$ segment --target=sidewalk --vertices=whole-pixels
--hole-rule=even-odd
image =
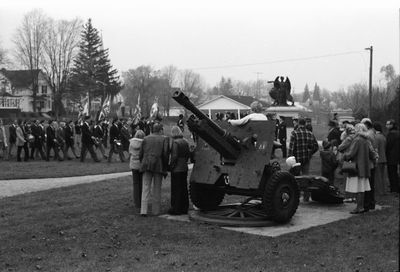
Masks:
[[[8,197],[20,194],[45,190],[49,189],[62,187],[85,183],[89,183],[93,182],[122,177],[125,177],[131,175],[131,172],[123,172],[119,173],[115,173],[97,175],[79,176],[73,177],[55,178],[33,179],[2,180],[0,180],[0,198]]]

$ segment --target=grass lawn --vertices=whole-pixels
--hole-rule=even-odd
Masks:
[[[112,173],[130,171],[128,162],[121,163],[119,160],[109,163],[104,159],[100,163],[96,163],[88,156],[83,164],[78,159],[62,161],[61,162],[52,160],[48,162],[40,160],[36,161],[21,162],[11,161],[0,161],[0,180],[13,179],[47,178],[65,177]]]
[[[0,199],[0,271],[280,271],[398,271],[399,265],[399,208],[399,198],[391,195],[378,198],[378,204],[391,206],[380,211],[364,214],[347,219],[274,238],[264,237],[225,230],[215,226],[190,222],[179,222],[156,217],[141,218],[132,206],[132,186],[130,176],[109,181],[78,185]],[[162,208],[165,213],[169,207],[169,179],[163,181],[163,195]],[[315,173],[318,169],[316,164],[311,164]],[[121,163],[112,163],[110,167],[116,167]],[[60,165],[70,162],[53,162]]]

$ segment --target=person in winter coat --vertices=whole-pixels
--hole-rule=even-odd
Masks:
[[[119,123],[118,118],[114,118],[111,125],[109,135],[110,135],[109,140],[110,148],[108,158],[108,162],[111,162],[113,154],[116,152],[119,154],[120,161],[122,162],[126,161],[123,153],[122,146],[118,145],[120,138],[120,134]]]
[[[131,135],[129,129],[128,123],[124,120],[122,123],[122,126],[120,130],[120,137],[123,150],[124,151],[128,151],[129,153],[129,141],[131,137]]]
[[[138,130],[130,141],[129,147],[130,163],[129,165],[132,172],[133,184],[133,196],[134,204],[135,208],[141,208],[142,183],[142,174],[140,171],[140,161],[139,157],[142,144],[145,134],[142,130]]]
[[[46,133],[47,137],[46,138],[46,160],[49,161],[50,157],[50,153],[52,149],[54,153],[54,159],[56,160],[57,158],[60,162],[62,159],[59,155],[59,146],[56,137],[57,122],[53,120],[52,122],[50,119],[49,124],[49,125],[46,129]]]
[[[400,181],[398,171],[398,167],[400,160],[400,133],[398,129],[394,120],[387,120],[386,124],[387,130],[388,128],[386,151],[388,174],[390,185],[390,192],[399,193],[399,183]]]
[[[11,158],[12,156],[12,151],[13,147],[16,147],[16,141],[17,137],[16,132],[17,124],[17,120],[13,120],[15,121],[9,126],[9,142],[8,157]]]
[[[376,134],[375,135],[375,139],[377,146],[377,152],[379,157],[375,169],[375,191],[376,195],[381,195],[385,193],[385,175],[384,175],[386,164],[386,153],[385,155],[386,147],[386,138],[383,134],[382,132],[382,128],[381,124],[377,123],[374,123],[373,126],[375,130]]]
[[[356,136],[354,126],[351,124],[347,124],[343,135],[341,144],[338,147],[338,152],[337,156],[338,158],[338,162],[339,174],[343,174],[341,171],[344,160],[343,161],[344,153],[345,153],[349,150],[352,142],[355,137]],[[350,193],[346,191],[347,199],[344,200],[350,202],[351,202],[355,201],[355,194]],[[347,177],[346,175],[346,180],[349,179],[348,175]]]
[[[163,176],[167,175],[169,144],[168,138],[163,135],[163,125],[158,122],[154,123],[152,133],[144,138],[139,155],[141,163],[140,169],[143,174],[143,183],[141,205],[141,209],[140,213],[142,217],[148,215],[148,205],[152,184],[153,186],[153,192],[152,213],[157,216],[160,212],[161,196],[161,184]]]
[[[0,151],[3,151],[3,155],[5,160],[8,159],[8,154],[7,150],[8,148],[7,137],[5,127],[3,123],[3,121],[0,117]]]
[[[366,210],[375,209],[375,174],[377,161],[370,161],[370,168],[371,174],[369,180],[371,190],[364,193],[364,205]],[[360,123],[364,124],[367,128],[367,137],[368,139],[371,143],[375,151],[376,152],[377,152],[377,148],[376,135],[375,131],[373,128],[372,121],[368,118],[363,118]]]
[[[299,121],[299,125],[297,129],[292,131],[290,138],[288,153],[289,156],[294,156],[297,162],[301,163],[302,175],[309,175],[310,161],[314,153],[318,151],[318,144],[316,139],[313,133],[305,128],[305,119],[300,117]],[[304,190],[303,201],[308,202],[310,197],[310,193],[308,190]]]
[[[172,146],[171,150],[170,159],[171,183],[171,207],[168,212],[169,214],[174,215],[187,214],[189,205],[188,193],[187,188],[187,178],[188,168],[187,164],[190,156],[190,152],[189,145],[185,138],[184,140],[182,130],[178,126],[174,126],[171,131],[172,135]]]
[[[349,149],[352,142],[356,135],[355,133],[355,129],[353,125],[349,124],[350,125],[347,125],[345,129],[345,133],[341,143],[338,147],[338,151],[340,155],[338,156],[339,161],[339,165],[340,167],[343,162],[343,154]]]
[[[368,138],[367,129],[364,124],[356,124],[355,129],[356,135],[352,142],[348,151],[344,155],[344,161],[352,161],[356,163],[356,167],[358,172],[357,175],[358,176],[350,177],[346,180],[346,192],[356,193],[357,207],[350,213],[354,214],[363,213],[369,210],[364,208],[364,193],[371,190],[369,182],[369,178],[371,177],[371,173],[370,162],[377,160],[378,156]]]
[[[16,141],[17,151],[17,161],[21,162],[21,152],[23,148],[24,150],[24,161],[28,161],[29,159],[29,155],[28,144],[26,139],[27,135],[24,127],[25,127],[22,121],[23,120],[18,120],[18,125],[16,129],[16,133],[17,137]]]
[[[281,145],[282,145],[281,149],[283,158],[286,158],[287,156],[287,142],[286,144],[287,136],[287,129],[286,124],[283,117],[281,115],[279,118],[279,122],[278,129],[277,138]]]
[[[334,185],[334,181],[335,171],[338,165],[338,161],[335,154],[332,149],[331,143],[325,140],[322,144],[323,148],[324,149],[320,151],[321,163],[321,175],[329,180],[330,184]]]
[[[330,120],[328,124],[329,128],[327,139],[331,144],[332,146],[336,146],[340,145],[341,141],[341,133],[337,125],[337,122],[332,120]]]
[[[177,122],[177,126],[182,130],[183,133],[184,131],[185,124],[184,121],[184,117],[182,113],[181,115],[180,113],[179,118]]]

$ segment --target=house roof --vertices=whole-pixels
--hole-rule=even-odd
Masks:
[[[0,95],[0,97],[18,97],[20,96],[13,95],[7,92],[1,92]]]
[[[251,103],[258,100],[251,96],[246,96],[230,95],[225,96],[236,101],[242,104],[246,105],[250,107]],[[265,106],[263,102],[262,101],[258,101],[260,102]]]
[[[36,76],[38,76],[40,72],[40,70],[11,70],[1,69],[0,72],[1,73],[11,82],[12,86],[18,88],[25,87],[29,87],[32,83],[32,76],[31,72],[33,71],[34,72]]]
[[[228,97],[223,95],[219,95],[219,96],[207,101],[202,104],[197,106],[200,109],[217,109],[221,110],[228,109],[249,109],[251,108],[247,105]]]
[[[203,109],[222,109],[220,110],[227,109],[244,109],[249,110],[252,102],[257,101],[261,102],[266,107],[266,103],[258,100],[250,96],[237,96],[231,95],[227,96],[223,95],[219,95],[197,106],[198,108]]]

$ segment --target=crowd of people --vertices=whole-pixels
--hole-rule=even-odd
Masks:
[[[375,195],[386,193],[385,174],[385,168],[387,168],[390,192],[399,193],[399,178],[398,173],[400,138],[399,131],[394,120],[389,120],[386,122],[387,132],[386,137],[383,133],[382,126],[378,123],[372,123],[369,118],[364,118],[360,123],[354,124],[349,123],[345,125],[345,130],[340,136],[341,142],[337,150],[342,153],[342,161],[351,161],[355,163],[356,169],[355,174],[348,173],[346,180],[346,192],[352,193],[356,194],[357,207],[352,213],[360,213],[375,209]]]
[[[161,195],[161,181],[167,175],[167,171],[171,171],[171,205],[170,214],[187,214],[189,204],[187,186],[188,159],[193,155],[188,142],[183,136],[185,125],[183,115],[180,115],[176,126],[171,129],[171,138],[164,135],[161,122],[149,122],[143,118],[136,122],[130,118],[121,120],[117,118],[110,120],[92,121],[89,116],[80,121],[29,121],[15,120],[8,128],[8,134],[2,120],[0,118],[0,149],[3,159],[13,159],[15,150],[17,162],[40,159],[48,161],[52,158],[59,161],[72,159],[71,154],[83,162],[88,152],[94,161],[106,160],[110,163],[114,154],[118,154],[119,160],[123,163],[129,156],[129,164],[132,171],[134,194],[133,192],[134,204],[143,216],[147,216],[150,195],[153,194],[152,213],[157,215],[160,211]],[[375,195],[386,193],[385,172],[387,172],[391,192],[399,193],[399,177],[398,173],[400,136],[398,128],[394,120],[386,121],[386,134],[379,123],[373,123],[368,117],[360,121],[351,123],[345,120],[340,126],[336,120],[329,121],[327,138],[322,142],[321,159],[321,174],[333,185],[339,171],[346,176],[345,192],[355,195],[357,206],[353,213],[360,213],[375,209]],[[275,140],[281,144],[282,156],[297,165],[301,175],[308,175],[312,156],[320,149],[313,131],[310,119],[293,119],[294,127],[289,137],[289,144],[287,149],[287,130],[284,118],[275,116],[276,123]],[[253,112],[237,120],[233,114],[217,114],[216,119],[228,121],[231,125],[240,126],[251,120],[271,120],[261,112],[262,108],[260,104],[254,103],[251,108]],[[308,201],[310,196],[308,192],[304,192],[303,200]],[[348,171],[347,166],[348,162],[352,162],[353,171]],[[24,150],[24,159],[20,158]],[[109,153],[105,152],[109,145]]]
[[[171,137],[166,137],[163,132],[163,125],[155,119],[151,121],[142,118],[136,122],[130,118],[121,120],[114,118],[110,122],[106,120],[94,121],[88,116],[79,121],[58,122],[54,120],[44,121],[37,120],[31,121],[15,120],[7,129],[0,118],[0,147],[2,158],[6,160],[11,160],[16,157],[17,162],[42,159],[48,161],[52,158],[60,161],[73,159],[70,154],[84,162],[88,151],[95,162],[99,162],[101,157],[111,163],[113,154],[118,154],[122,163],[129,157],[129,166],[132,171],[134,206],[139,209],[142,216],[147,216],[149,213],[148,206],[151,194],[153,199],[151,212],[156,215],[160,213],[161,193],[161,180],[167,176],[167,171],[171,172],[171,208],[168,213],[175,215],[188,213],[189,204],[187,184],[188,161],[192,153],[189,143],[183,136],[184,127],[183,116],[178,119],[177,126],[172,127]],[[104,152],[109,144],[109,153]]]
[[[150,196],[152,194],[151,213],[155,215],[160,214],[161,194],[162,179],[166,177],[169,171],[171,174],[171,207],[168,211],[169,214],[174,215],[186,214],[188,212],[189,202],[187,184],[188,162],[192,152],[189,146],[189,142],[183,138],[183,130],[178,126],[173,126],[171,130],[171,137],[165,137],[162,123],[156,122],[152,126],[152,131],[150,135],[146,136],[142,130],[137,130],[134,136],[129,142],[130,167],[132,171],[133,185],[133,192],[134,206],[140,210],[140,215],[146,217],[149,213],[149,204]]]
[[[7,127],[0,118],[0,159],[7,160],[11,160],[15,159],[19,162],[33,160],[44,160],[48,161],[52,159],[61,161],[75,158],[79,158],[83,163],[88,152],[89,152],[94,161],[98,162],[102,158],[111,162],[114,153],[119,154],[120,161],[124,162],[129,148],[129,141],[138,129],[144,131],[146,135],[150,134],[151,125],[149,121],[143,118],[135,122],[132,118],[122,119],[115,118],[111,120],[102,119],[104,120],[95,121],[87,116],[79,120],[60,121],[54,120],[15,120]],[[106,150],[109,145],[109,151],[107,155]]]
[[[381,124],[377,122],[373,123],[369,118],[365,118],[360,121],[351,122],[345,121],[340,126],[336,120],[329,121],[328,126],[329,127],[327,136],[322,143],[322,150],[320,150],[321,166],[321,175],[325,177],[333,185],[338,174],[342,174],[346,177],[345,192],[349,195],[354,195],[357,206],[351,213],[356,214],[365,212],[375,209],[375,196],[387,193],[387,185],[385,172],[387,172],[390,192],[399,193],[399,178],[398,169],[400,158],[399,154],[400,142],[400,136],[398,128],[394,120],[387,120],[386,125],[387,130],[385,135]],[[309,173],[309,166],[312,155],[317,152],[319,148],[315,137],[312,132],[312,126],[307,127],[307,123],[305,119],[301,118],[295,121],[295,127],[290,137],[288,154],[290,156],[290,163],[294,159],[299,166],[299,174],[306,175]],[[308,192],[304,192],[304,201],[308,201],[309,197]]]

